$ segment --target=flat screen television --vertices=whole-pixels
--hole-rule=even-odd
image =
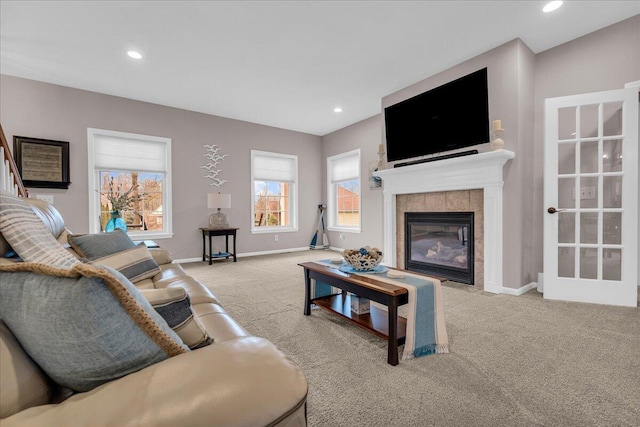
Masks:
[[[385,122],[387,158],[390,162],[458,149],[490,142],[487,72],[485,68],[403,101],[385,108]]]

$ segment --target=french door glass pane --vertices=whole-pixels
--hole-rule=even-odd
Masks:
[[[560,178],[558,181],[558,202],[559,208],[566,209],[576,208],[575,197],[575,186],[576,178]]]
[[[558,277],[573,278],[575,277],[575,248],[570,248],[562,247],[558,249]]]
[[[622,171],[622,140],[608,140],[603,142],[603,172],[617,172]]]
[[[584,105],[580,107],[580,138],[590,138],[598,136],[598,105],[597,104],[593,105]]]
[[[576,107],[569,107],[567,108],[560,108],[558,111],[558,139],[561,140],[576,139]]]
[[[558,243],[575,243],[575,213],[569,212],[560,212],[558,221]]]
[[[621,244],[622,226],[622,213],[609,212],[605,212],[603,215],[603,244]]]
[[[580,243],[594,244],[598,244],[598,213],[592,212],[587,213],[580,213]]]
[[[575,160],[576,142],[571,142],[569,143],[563,143],[558,145],[558,174],[572,174],[576,173],[575,166]]]
[[[603,280],[613,280],[617,281],[621,280],[621,267],[622,251],[619,249],[609,249],[605,248],[603,251]]]
[[[597,260],[598,248],[580,248],[580,278],[587,279],[597,279]]]
[[[604,176],[603,179],[603,198],[604,208],[620,208],[622,205],[621,195],[622,187],[622,176]]]
[[[581,142],[581,162],[580,173],[597,173],[599,164],[598,147],[598,142],[596,141]]]
[[[580,181],[581,185],[580,202],[580,208],[598,208],[598,177],[582,177]]]
[[[612,103],[605,103],[603,106],[603,136],[611,136],[622,135],[622,102],[616,102]]]

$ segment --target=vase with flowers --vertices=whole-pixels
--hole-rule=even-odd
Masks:
[[[138,187],[137,185],[132,185],[128,190],[123,191],[121,183],[116,185],[112,176],[108,185],[108,189],[106,196],[111,206],[110,217],[105,226],[105,231],[110,232],[116,229],[121,229],[126,232],[127,228],[125,221],[122,218],[122,214],[128,210],[132,210],[132,204],[143,200],[145,193],[140,193],[136,191]]]

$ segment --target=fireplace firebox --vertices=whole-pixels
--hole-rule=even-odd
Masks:
[[[405,212],[405,266],[407,270],[444,277],[457,282],[474,285],[474,212]]]

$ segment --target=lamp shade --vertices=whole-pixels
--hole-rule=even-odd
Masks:
[[[231,198],[230,194],[212,193],[208,193],[208,208],[213,209],[227,209],[231,208]]]

